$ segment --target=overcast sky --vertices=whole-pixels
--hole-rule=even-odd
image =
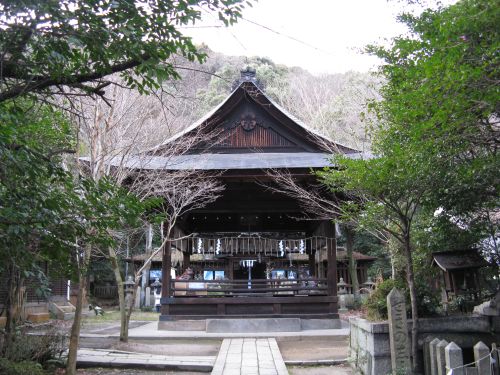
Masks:
[[[275,62],[291,66],[300,66],[314,73],[324,73],[344,72],[349,70],[366,71],[373,68],[377,64],[377,59],[362,54],[358,51],[365,45],[398,35],[405,31],[404,26],[396,22],[395,17],[400,7],[399,2],[383,0],[259,0],[253,7],[245,9],[242,20],[236,25],[229,28],[213,26],[221,25],[213,15],[206,14],[202,23],[196,25],[202,27],[185,29],[184,32],[192,37],[198,43],[204,42],[213,50],[230,55],[263,56],[271,58]],[[263,26],[258,26],[253,21]]]

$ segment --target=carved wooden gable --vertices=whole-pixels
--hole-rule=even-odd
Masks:
[[[227,114],[218,125],[219,131],[210,148],[214,151],[226,152],[232,150],[235,152],[244,152],[245,149],[264,151],[275,151],[279,150],[288,151],[297,151],[304,150],[299,139],[294,135],[282,124],[265,111],[256,103],[247,99],[243,99],[231,113]]]
[[[212,139],[201,141],[186,152],[190,154],[225,154],[236,153],[245,154],[250,152],[271,153],[325,153],[325,144],[330,149],[335,145],[340,152],[351,153],[357,151],[335,143],[309,130],[299,121],[271,100],[258,86],[254,71],[248,76],[248,69],[242,72],[242,77],[231,94],[217,108],[184,131],[173,137],[167,142],[182,141],[182,137],[188,137],[200,131]],[[155,154],[162,154],[162,146],[155,147]]]

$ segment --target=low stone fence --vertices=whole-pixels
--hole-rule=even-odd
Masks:
[[[449,343],[453,342],[465,351],[472,351],[474,345],[481,341],[490,347],[494,343],[500,343],[500,317],[474,316],[454,316],[438,318],[427,318],[419,320],[419,348],[421,354],[425,341],[429,342],[436,337]],[[372,322],[358,318],[350,318],[350,359],[357,372],[364,375],[385,375],[392,373],[389,335],[389,326],[387,322]],[[417,360],[423,374],[424,368],[423,355]],[[408,334],[411,335],[412,320],[408,320]]]
[[[473,362],[464,364],[464,358],[462,349],[454,342],[449,343],[445,340],[441,340],[437,338],[432,339],[432,341],[429,336],[425,341],[423,350],[424,354],[424,370],[425,375],[497,375],[499,371],[499,353],[496,344],[492,344],[491,349],[481,341],[473,346],[473,352],[474,358]]]

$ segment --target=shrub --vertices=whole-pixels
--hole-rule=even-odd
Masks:
[[[364,303],[367,313],[367,318],[370,320],[385,320],[388,318],[387,303],[387,296],[394,287],[396,287],[404,293],[406,301],[407,315],[410,316],[411,309],[409,291],[404,282],[400,280],[387,279],[380,283],[375,290]],[[436,291],[432,290],[428,285],[423,282],[416,282],[417,302],[417,308],[420,317],[425,317],[438,315],[441,311],[440,301]]]
[[[52,326],[45,331],[34,334],[29,334],[27,326],[19,328],[15,335],[14,340],[5,348],[4,357],[10,361],[20,363],[24,361],[32,361],[43,364],[50,360],[60,358],[66,347],[66,338],[57,328]]]
[[[406,285],[400,281],[391,279],[387,279],[382,282],[378,284],[375,290],[368,298],[365,302],[364,305],[367,311],[367,318],[370,320],[386,320],[388,316],[387,305],[387,296],[394,287],[404,290]]]
[[[29,361],[25,361],[17,362],[9,360],[5,358],[0,358],[0,374],[7,375],[46,375],[48,374],[42,367],[40,363]]]

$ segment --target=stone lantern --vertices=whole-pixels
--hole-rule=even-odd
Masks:
[[[155,278],[155,280],[151,285],[151,287],[153,287],[155,295],[156,294],[161,294],[161,290],[162,284],[159,280],[159,278]]]
[[[159,280],[159,278],[156,278],[154,282],[151,285],[153,288],[155,300],[155,308],[158,313],[160,309],[160,304],[161,304],[160,300],[161,296],[161,290],[162,284]]]
[[[132,298],[133,291],[134,287],[134,282],[132,276],[128,276],[127,280],[124,283],[124,288],[125,296],[126,306],[132,306],[130,299]]]
[[[372,281],[370,277],[368,277],[366,282],[364,283],[363,284],[364,287],[370,291],[374,289],[376,284]]]
[[[347,285],[342,277],[341,279],[340,277],[340,281],[337,283],[339,300],[339,313],[342,312],[346,312],[348,311],[346,307],[346,297],[347,291],[346,287]]]

